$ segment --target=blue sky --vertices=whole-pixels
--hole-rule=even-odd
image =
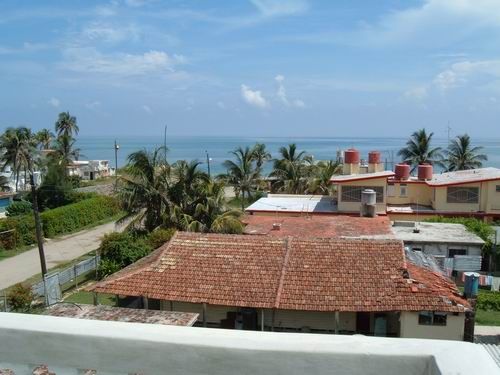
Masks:
[[[124,135],[161,134],[164,124],[169,124],[169,133],[179,135],[290,136],[406,136],[416,128],[425,127],[445,138],[448,121],[454,134],[467,132],[476,137],[498,137],[500,122],[500,0],[345,0],[329,1],[297,0],[165,1],[157,0],[67,1],[3,0],[0,5],[0,127],[28,125],[36,129],[53,126],[57,113],[68,110],[78,118],[82,135]]]

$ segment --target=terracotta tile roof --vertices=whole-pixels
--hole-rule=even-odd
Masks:
[[[283,217],[256,215],[246,215],[242,220],[245,225],[244,234],[261,235],[268,235],[282,237],[290,236],[297,237],[368,237],[393,238],[390,219],[385,216],[380,216],[373,218],[368,218],[344,216],[321,216]],[[273,229],[273,224],[278,224],[280,229]]]
[[[228,235],[189,233],[178,232],[172,240],[157,251],[139,266],[123,270],[117,274],[92,286],[92,291],[132,296],[145,296],[158,299],[241,307],[272,308],[317,311],[435,311],[459,312],[468,307],[467,302],[458,296],[456,286],[443,276],[406,262],[402,241],[393,240],[341,239],[321,238],[279,238],[268,236]],[[411,278],[403,277],[406,269]]]

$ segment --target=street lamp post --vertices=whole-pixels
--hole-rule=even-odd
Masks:
[[[118,166],[117,157],[118,151],[120,147],[117,143],[116,138],[114,143],[115,159],[115,190],[117,186],[118,170]]]

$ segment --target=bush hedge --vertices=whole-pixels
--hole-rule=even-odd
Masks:
[[[482,310],[486,310],[497,311],[500,313],[500,293],[492,291],[481,290],[478,295],[477,302],[477,308]]]
[[[81,201],[76,203],[46,211],[41,214],[42,223],[45,237],[50,238],[62,234],[69,233],[117,214],[120,210],[118,202],[113,198],[105,196],[99,196],[93,198]]]
[[[44,237],[50,238],[59,235],[69,233],[113,216],[120,212],[120,207],[118,202],[115,198],[106,196],[97,196],[92,198],[83,200],[76,203],[45,211],[40,214],[41,218]],[[12,217],[0,220],[0,232],[5,232],[0,234],[0,246],[5,249],[11,249],[36,243],[35,226],[33,216],[29,214]],[[13,228],[14,232],[10,232]]]

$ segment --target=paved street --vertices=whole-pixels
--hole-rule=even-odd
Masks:
[[[45,250],[47,265],[48,269],[77,258],[95,249],[99,246],[101,238],[106,234],[112,232],[123,229],[123,226],[117,228],[114,222],[112,222],[87,230],[45,242]],[[16,256],[0,261],[0,290],[25,280],[41,272],[38,248],[35,247],[30,250]]]

